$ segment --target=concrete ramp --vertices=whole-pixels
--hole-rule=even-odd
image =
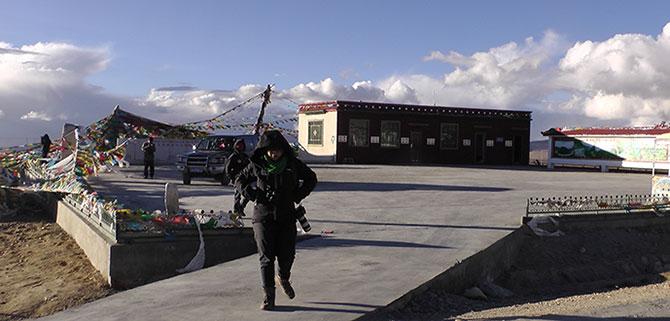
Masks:
[[[287,320],[293,321],[332,320],[353,320],[379,308],[384,307],[453,266],[510,234],[519,227],[519,217],[524,214],[527,198],[541,191],[551,195],[572,193],[589,194],[639,192],[648,191],[648,176],[610,173],[550,172],[530,170],[435,167],[329,165],[313,166],[319,178],[317,189],[304,202],[308,218],[317,237],[299,243],[292,279],[297,295],[293,301],[278,293],[279,312],[260,312],[261,291],[258,257],[253,255],[118,293],[109,297],[53,315],[45,320]],[[150,202],[156,198],[162,200],[164,181],[179,182],[179,177],[166,171],[157,171],[157,182],[133,178],[111,177],[95,189],[113,191],[115,186],[123,186],[126,193],[121,201]],[[179,186],[183,207],[232,208],[232,194],[230,189],[215,186],[214,182],[199,182],[200,185]],[[136,195],[146,195],[144,199],[135,201]],[[189,260],[197,248],[195,243]]]

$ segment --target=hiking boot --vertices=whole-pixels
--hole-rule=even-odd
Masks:
[[[286,280],[282,279],[278,276],[276,276],[276,283],[280,285],[282,288],[284,292],[289,298],[289,299],[293,299],[295,296],[295,292],[289,280],[288,279]]]
[[[264,293],[264,298],[262,303],[260,307],[262,311],[263,310],[274,310],[275,308],[275,288],[263,287]]]

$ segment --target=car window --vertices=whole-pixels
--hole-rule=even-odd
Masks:
[[[211,137],[201,140],[197,147],[198,150],[211,150],[209,151],[218,150],[229,150],[233,148],[233,144],[234,140],[233,137]]]
[[[209,146],[209,145],[211,141],[210,139],[202,139],[198,144],[196,148],[199,150],[208,150]]]
[[[234,140],[232,137],[220,137],[216,139],[215,143],[212,147],[212,150],[230,150],[233,148]]]

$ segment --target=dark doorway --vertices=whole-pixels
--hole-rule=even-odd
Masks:
[[[517,164],[522,163],[524,159],[523,154],[523,153],[525,149],[523,143],[522,137],[520,136],[514,136],[513,144],[514,152],[514,157],[513,162]]]
[[[485,159],[485,147],[486,149],[485,142],[486,137],[485,133],[479,132],[475,133],[474,150],[474,162],[477,163],[484,163]]]
[[[423,146],[423,142],[422,133],[417,131],[412,131],[410,134],[410,158],[411,162],[416,163],[421,162],[421,157]]]

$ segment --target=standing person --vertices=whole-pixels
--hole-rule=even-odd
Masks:
[[[144,142],[141,148],[144,153],[144,179],[149,178],[153,179],[154,175],[155,165],[155,155],[156,147],[153,141],[153,137],[148,137],[148,140]]]
[[[233,152],[226,161],[225,173],[233,184],[239,174],[249,163],[249,156],[244,152],[246,148],[244,140],[240,138],[235,141]],[[244,210],[249,200],[243,197],[239,189],[235,188],[234,195],[234,206],[233,211],[236,215],[245,216]]]
[[[42,158],[47,158],[50,150],[50,147],[52,143],[49,136],[45,133],[41,138],[42,152]]]
[[[239,175],[236,180],[236,188],[242,191],[244,197],[256,201],[252,220],[255,239],[260,257],[261,280],[264,292],[264,299],[260,309],[272,311],[275,307],[275,257],[278,262],[278,274],[276,281],[291,300],[295,297],[295,292],[290,283],[291,269],[295,256],[296,230],[296,210],[295,205],[311,193],[317,182],[316,174],[294,155],[288,143],[278,130],[269,130],[263,133],[255,150],[250,158],[250,163]]]

